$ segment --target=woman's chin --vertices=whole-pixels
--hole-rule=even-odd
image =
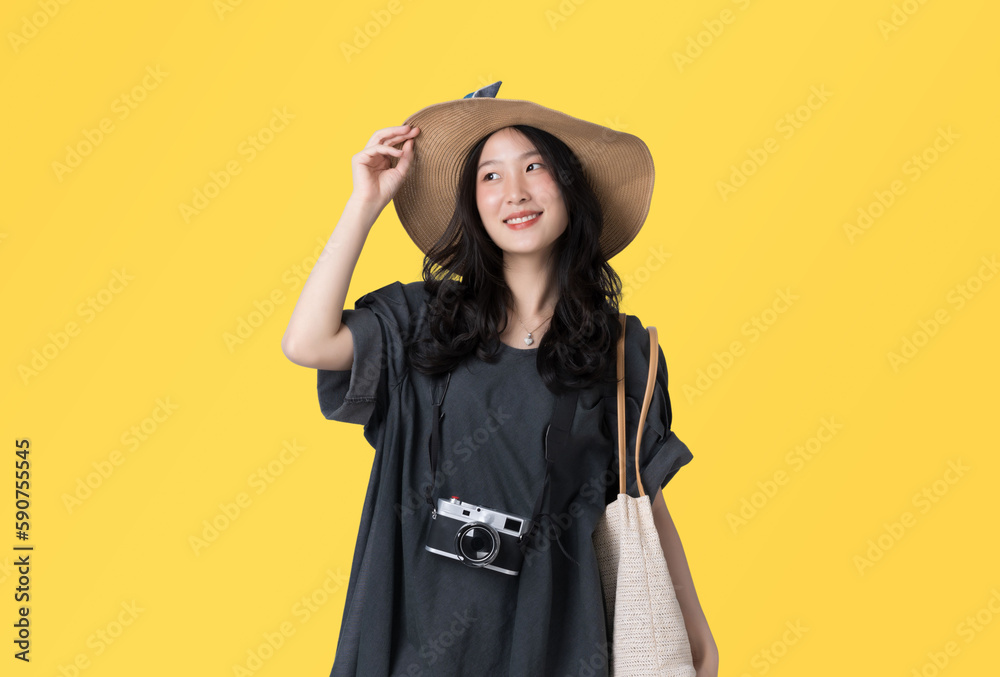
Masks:
[[[552,243],[543,244],[534,241],[529,243],[522,242],[510,243],[501,243],[500,247],[506,255],[523,256],[540,255],[551,249]]]

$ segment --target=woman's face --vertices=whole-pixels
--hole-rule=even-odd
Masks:
[[[487,141],[481,154],[476,181],[476,198],[480,217],[490,237],[505,252],[511,254],[525,254],[547,251],[568,226],[568,213],[552,168],[547,165],[532,143],[518,129],[504,128],[494,133]],[[510,219],[526,215],[530,218],[522,223],[511,223]]]

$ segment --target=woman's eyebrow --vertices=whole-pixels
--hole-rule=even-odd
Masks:
[[[530,156],[537,155],[541,155],[539,151],[535,150],[529,150],[517,157],[516,160],[522,160]],[[492,164],[499,164],[499,160],[495,159],[491,159],[483,162],[479,166],[477,171],[482,169],[485,166]]]

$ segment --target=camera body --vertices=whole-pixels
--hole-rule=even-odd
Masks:
[[[461,501],[458,497],[454,496],[449,499],[438,498],[436,511],[432,513],[424,549],[430,552],[458,560],[469,566],[489,569],[513,576],[519,575],[524,558],[518,543],[522,536],[530,531],[532,523],[529,519]]]

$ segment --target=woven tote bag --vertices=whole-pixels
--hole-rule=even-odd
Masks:
[[[639,497],[631,497],[626,491],[626,464],[624,377],[624,339],[626,314],[620,313],[622,332],[617,351],[618,434],[620,491],[615,501],[607,505],[604,513],[595,526],[593,539],[604,595],[609,645],[609,676],[618,677],[696,677],[692,654],[680,605],[677,599],[653,517],[650,498],[645,493],[639,472],[638,452],[655,381],[658,362],[658,341],[655,327],[646,327],[650,337],[650,359],[647,385],[636,435],[635,473]]]

